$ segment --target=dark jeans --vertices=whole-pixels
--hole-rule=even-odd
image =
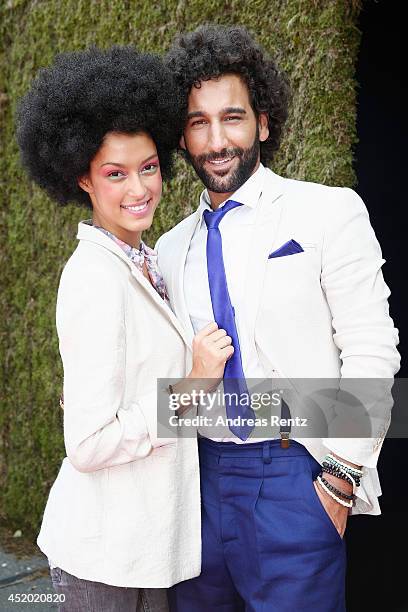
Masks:
[[[65,601],[59,603],[59,612],[168,612],[166,589],[132,588],[112,586],[102,583],[80,579],[56,567],[50,570],[53,587],[57,594],[65,597]]]

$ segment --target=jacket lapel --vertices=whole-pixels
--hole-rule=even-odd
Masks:
[[[183,233],[180,239],[175,246],[172,256],[171,277],[169,290],[171,297],[172,306],[175,314],[185,329],[190,345],[194,336],[194,332],[186,305],[184,293],[184,272],[186,259],[190,244],[192,238],[200,218],[198,211],[191,216],[183,229]]]
[[[268,260],[268,255],[272,249],[281,218],[283,207],[283,179],[269,170],[257,209],[257,214],[249,247],[249,257],[245,277],[245,285],[247,297],[247,316],[249,337],[254,338],[255,323],[263,290],[265,273]]]
[[[139,270],[129,262],[131,273],[135,280],[140,284],[157,306],[169,320],[171,322],[185,342],[191,351],[191,340],[186,330],[177,318],[171,309],[152,286],[151,284]]]
[[[249,244],[249,251],[250,255],[245,273],[244,287],[248,297],[247,304],[248,330],[251,338],[254,338],[255,323],[263,288],[268,256],[273,247],[282,212],[282,204],[280,200],[284,190],[284,179],[267,169],[267,173],[257,210],[255,222]],[[198,209],[188,220],[179,241],[174,245],[171,270],[171,277],[169,290],[171,297],[172,307],[178,319],[182,323],[191,345],[194,334],[184,295],[184,271],[186,259],[191,240],[200,218]],[[242,226],[242,236],[237,235],[237,244],[248,244],[248,226]]]
[[[170,308],[153,287],[138,268],[134,265],[119,246],[111,238],[92,226],[84,222],[79,222],[78,229],[77,239],[84,240],[96,243],[110,251],[124,261],[129,268],[132,276],[144,290],[149,298],[153,300],[157,306],[174,326],[191,351],[191,341],[186,331],[180,323]]]

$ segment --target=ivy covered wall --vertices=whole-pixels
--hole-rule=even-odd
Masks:
[[[255,0],[245,3],[240,0],[163,0],[159,3],[142,0],[4,0],[0,4],[0,140],[1,162],[0,185],[0,521],[33,532],[37,530],[48,492],[64,455],[61,412],[58,405],[62,379],[54,321],[56,292],[62,267],[74,248],[77,222],[89,214],[86,210],[74,207],[59,209],[38,189],[29,184],[20,166],[14,133],[15,102],[25,92],[38,69],[49,64],[57,52],[84,48],[93,43],[104,48],[114,44],[134,44],[142,50],[165,51],[176,33],[206,22],[246,25],[289,75],[294,95],[292,110],[282,148],[273,165],[275,171],[289,177],[352,187],[355,179],[352,166],[352,146],[356,138],[355,124],[356,106],[354,71],[359,40],[356,24],[360,8],[358,0]],[[190,169],[180,159],[176,178],[166,189],[147,241],[152,245],[159,234],[173,225],[196,206],[200,185]]]

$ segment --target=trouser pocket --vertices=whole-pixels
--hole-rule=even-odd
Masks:
[[[326,524],[328,529],[330,529],[333,534],[339,541],[343,543],[343,539],[340,535],[337,529],[327,511],[323,505],[316,491],[314,482],[321,470],[321,467],[315,459],[310,455],[309,462],[309,487],[308,485],[310,499],[317,512],[322,518]]]

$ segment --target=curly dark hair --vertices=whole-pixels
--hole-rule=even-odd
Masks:
[[[199,87],[200,82],[231,73],[241,76],[247,85],[253,110],[257,116],[262,112],[266,113],[268,118],[269,136],[267,140],[261,143],[261,162],[266,163],[273,159],[275,151],[279,148],[283,126],[287,118],[290,93],[288,82],[285,76],[277,67],[274,62],[256,42],[246,28],[239,26],[224,26],[208,24],[200,26],[193,32],[179,35],[169,50],[165,58],[166,65],[170,68],[182,94],[183,102],[182,110],[184,119],[186,117],[189,92],[193,86]]]
[[[77,204],[91,206],[88,194],[78,186],[78,178],[87,173],[91,161],[102,144],[105,135],[109,132],[131,133],[146,132],[151,136],[157,148],[163,177],[170,178],[172,166],[172,153],[176,150],[183,126],[179,111],[181,100],[170,73],[158,56],[140,53],[131,46],[115,46],[108,50],[102,50],[94,47],[82,52],[69,52],[58,55],[50,68],[41,69],[31,88],[20,102],[17,117],[17,137],[23,164],[28,171],[30,177],[61,205],[73,202]]]

